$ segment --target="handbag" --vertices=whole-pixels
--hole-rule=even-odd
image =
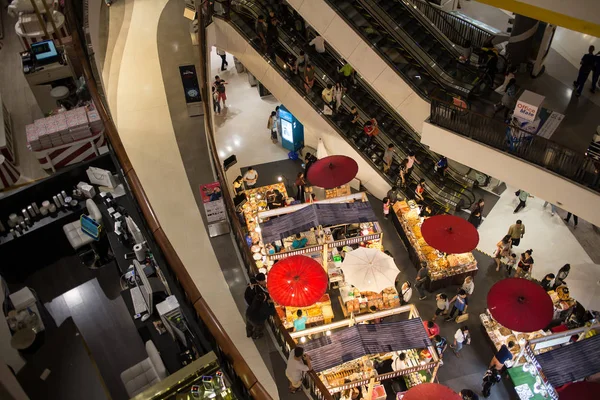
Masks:
[[[456,323],[461,323],[467,321],[469,318],[469,313],[463,313],[465,314],[458,315],[455,320]]]
[[[333,110],[332,109],[329,105],[325,104],[324,106],[323,113],[325,115],[331,116],[333,114]]]
[[[115,179],[111,172],[106,170],[94,167],[89,167],[86,172],[89,180],[91,184],[94,184],[111,188],[116,188],[117,184]]]

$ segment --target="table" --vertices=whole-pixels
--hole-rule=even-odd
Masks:
[[[526,400],[548,400],[541,395],[533,393],[533,388],[536,381],[535,377],[530,374],[531,373],[523,371],[523,366],[517,366],[519,367],[508,368],[508,374],[515,387],[519,399]],[[516,389],[522,385],[528,386],[534,397],[527,397],[520,393],[524,392],[520,389]]]

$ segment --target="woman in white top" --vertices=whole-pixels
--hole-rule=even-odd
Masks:
[[[248,188],[253,188],[256,184],[258,177],[258,172],[251,167],[248,167],[248,169],[244,175],[243,179]]]
[[[340,82],[336,82],[334,89],[335,103],[335,111],[338,112],[342,104],[342,99],[344,91],[344,89]]]
[[[468,296],[472,295],[472,294],[474,290],[474,284],[473,279],[471,276],[467,276],[464,281],[461,287],[467,294]]]
[[[407,281],[402,284],[401,289],[399,294],[400,296],[401,301],[401,305],[407,304],[410,300],[412,296],[412,290],[411,283]]]

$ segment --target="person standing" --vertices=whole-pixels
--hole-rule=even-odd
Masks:
[[[267,46],[267,42],[266,35],[267,27],[265,22],[265,18],[263,15],[259,15],[257,20],[255,23],[255,31],[260,41],[261,47],[263,52],[266,52]]]
[[[513,359],[513,355],[510,349],[512,349],[515,345],[515,341],[510,341],[506,344],[503,344],[500,349],[496,352],[489,365],[489,368],[494,368],[498,371],[501,371],[504,367],[506,362]]]
[[[574,228],[576,228],[578,224],[578,216],[573,214],[570,212],[569,211],[565,219],[564,220],[567,224],[567,226],[570,220],[571,216],[573,216],[574,222]]]
[[[363,127],[364,132],[367,137],[367,146],[371,146],[375,137],[379,134],[378,121],[374,118],[369,119],[371,120],[366,121]]]
[[[338,72],[342,74],[344,82],[345,82],[344,87],[349,88],[353,82],[354,80],[355,69],[348,63],[346,61],[345,64],[340,68]]]
[[[285,372],[289,382],[289,389],[290,393],[295,393],[301,390],[304,374],[312,369],[311,357],[307,354],[304,353],[304,349],[301,347],[297,347],[290,351]]]
[[[587,80],[589,75],[594,69],[596,60],[594,54],[595,46],[589,46],[588,53],[583,56],[580,62],[580,67],[578,75],[577,80],[573,82],[576,96],[580,96],[584,86]]]
[[[388,197],[384,197],[386,198],[383,198],[383,211],[384,219],[386,219],[387,220],[389,216],[391,204],[390,200]]]
[[[552,290],[554,282],[555,276],[555,274],[551,273],[545,275],[540,284],[545,289],[543,290],[548,291]]]
[[[267,128],[270,132],[270,136],[272,141],[274,144],[278,143],[278,138],[276,124],[276,112],[272,111],[268,119]]]
[[[533,198],[534,196],[523,190],[519,190],[517,196],[519,200],[519,204],[518,205],[515,209],[513,213],[517,213],[520,210],[526,206],[526,202],[529,197]]]
[[[474,284],[473,277],[471,276],[467,276],[461,286],[461,289],[465,291],[467,295],[467,296],[471,296],[473,294],[475,285]]]
[[[278,36],[279,30],[278,26],[279,22],[275,16],[271,16],[268,22],[266,32],[267,52],[270,58],[274,60],[275,58],[275,47],[278,41]]]
[[[556,275],[555,281],[553,286],[553,290],[560,286],[564,284],[565,284],[565,280],[569,274],[570,270],[570,264],[565,264],[564,266],[560,268]]]
[[[406,179],[408,172],[408,166],[407,168],[408,163],[408,159],[403,159],[405,160],[402,160],[399,166],[399,180],[402,187],[406,187]]]
[[[326,115],[331,115],[333,114],[334,104],[333,105],[334,97],[334,88],[332,84],[327,84],[326,88],[323,89],[321,95],[322,99],[325,103],[323,113]]]
[[[510,226],[507,235],[509,235],[512,243],[512,246],[516,247],[520,245],[520,240],[524,237],[525,231],[525,227],[521,220],[517,220],[516,223]]]
[[[213,109],[216,115],[219,115],[221,111],[221,107],[220,105],[218,92],[216,91],[216,87],[213,86],[211,87],[212,93]]]
[[[307,64],[304,71],[304,84],[307,96],[309,93],[310,95],[310,93],[315,82],[315,72],[314,68],[311,64]]]
[[[216,53],[220,56],[222,60],[221,65],[221,71],[225,71],[227,69],[228,63],[226,59],[226,52],[222,49],[218,47],[216,49]]]
[[[461,326],[456,332],[454,336],[454,343],[450,346],[453,350],[454,354],[458,357],[460,357],[460,352],[465,344],[470,344],[471,338],[469,330],[467,326]]]
[[[425,200],[424,198],[425,180],[423,179],[421,179],[417,185],[416,189],[415,190],[415,199],[417,203]]]
[[[516,84],[516,79],[512,78],[508,83],[502,96],[501,102],[495,105],[495,110],[492,116],[494,116],[500,111],[504,109],[504,119],[508,119],[508,114],[514,109],[516,102],[516,95],[517,91]]]
[[[447,340],[439,334],[434,337],[434,344],[438,354],[438,358],[442,359],[444,353],[447,348]]]
[[[431,321],[424,321],[423,324],[426,332],[429,338],[429,339],[433,339],[436,335],[439,335],[440,331],[440,329],[438,325],[434,323],[432,319]]]
[[[258,176],[258,172],[255,170],[250,166],[244,175],[243,179],[246,185],[249,189],[253,189],[257,182]]]
[[[438,161],[434,167],[434,172],[438,173],[444,179],[448,168],[449,167],[447,158],[443,155]]]
[[[417,160],[415,153],[411,150],[408,152],[407,159],[406,157],[407,162],[406,166],[407,168],[406,179],[410,178],[415,163],[420,164],[420,161]]]
[[[395,204],[399,199],[400,198],[400,194],[397,186],[392,186],[390,190],[387,192],[386,197],[389,198],[391,205]]]
[[[263,292],[259,292],[254,297],[251,304],[246,311],[247,324],[249,322],[251,326],[252,336],[253,339],[260,339],[263,335],[264,325],[269,316],[273,315],[275,311],[274,304],[267,294]],[[249,333],[247,329],[247,334]]]
[[[233,187],[234,192],[235,196],[237,196],[244,192],[243,179],[243,177],[241,176],[237,176],[232,185]]]
[[[410,282],[406,281],[402,284],[402,285],[399,292],[400,293],[400,297],[401,305],[403,305],[408,304],[412,296],[412,286]]]
[[[358,110],[356,106],[352,106],[350,110],[350,113],[346,116],[345,120],[346,122],[345,126],[347,127],[347,132],[349,135],[353,135],[356,131],[357,125],[358,124],[360,115],[359,116]]]
[[[390,170],[392,164],[394,152],[394,146],[393,144],[389,144],[383,156],[383,164],[384,162],[383,168],[383,172],[386,173]]]
[[[454,317],[454,315],[457,311],[459,316],[465,313],[468,307],[468,303],[467,294],[464,289],[459,289],[458,294],[448,303],[453,304],[451,311],[445,321],[451,321]]]
[[[296,313],[297,317],[293,322],[294,328],[294,332],[305,330],[306,328],[307,317],[303,315],[303,314],[302,310],[298,309]]]
[[[496,250],[494,255],[494,259],[497,266],[495,271],[499,271],[501,263],[501,258],[509,256],[512,245],[510,233],[502,238],[496,245]]]
[[[226,99],[227,99],[225,86],[227,83],[225,80],[221,79],[219,75],[216,75],[215,78],[213,85],[216,89],[216,91],[218,94],[218,101],[222,101],[222,108],[226,108]]]
[[[591,93],[595,93],[597,87],[597,83],[600,76],[600,52],[598,52],[594,57],[594,68],[592,76],[592,82]]]
[[[549,203],[551,206],[551,215],[554,216],[556,212],[556,206],[552,203],[547,202],[549,201],[545,201],[543,208],[546,208]]]
[[[309,46],[314,46],[317,53],[321,54],[325,52],[325,41],[323,37],[319,35],[317,35],[313,40],[309,42]]]
[[[534,259],[532,258],[532,254],[533,250],[529,249],[522,253],[517,268],[516,272],[515,277],[520,277],[524,278],[528,276],[531,276],[534,264]]]
[[[482,387],[482,394],[484,398],[489,397],[491,393],[491,389],[495,384],[501,380],[501,377],[498,371],[494,368],[489,368],[486,372],[483,378]]]
[[[339,113],[340,108],[342,105],[342,101],[343,95],[345,90],[340,82],[336,82],[334,89],[335,107],[335,113]]]
[[[495,89],[495,92],[501,95],[505,93],[507,87],[510,81],[515,78],[515,74],[517,70],[517,66],[512,66],[506,71],[503,83]]]
[[[469,222],[476,228],[480,226],[482,219],[482,215],[485,203],[483,198],[482,198],[478,200],[478,201],[472,209],[468,221]]]
[[[419,300],[423,300],[427,297],[425,293],[424,287],[428,279],[428,267],[426,261],[421,261],[421,267],[417,273],[416,282],[414,286],[416,287],[419,294]]]
[[[297,178],[295,182],[295,185],[297,189],[296,200],[298,200],[302,203],[306,202],[305,201],[304,195],[306,183],[304,175],[304,173],[300,172],[299,172],[297,176]]]

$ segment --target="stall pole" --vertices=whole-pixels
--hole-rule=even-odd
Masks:
[[[435,382],[440,365],[441,364],[437,363],[434,368],[432,372],[432,376],[431,381],[432,383]]]
[[[30,0],[31,3],[37,17],[39,23],[47,39],[52,39],[52,38],[48,33],[46,25],[43,20],[40,13],[36,3],[35,0]],[[51,14],[49,17],[52,18]]]

